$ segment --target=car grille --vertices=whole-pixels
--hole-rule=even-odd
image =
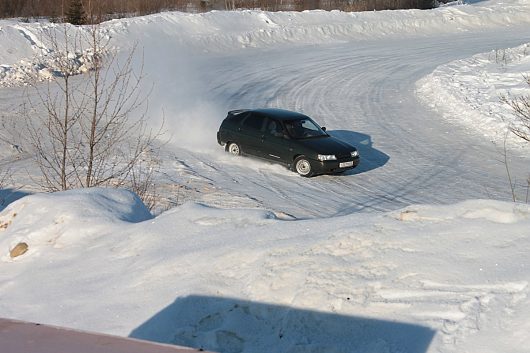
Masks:
[[[347,159],[351,159],[352,157],[351,158],[351,153],[347,152],[349,153],[342,153],[336,154],[336,156],[338,160]]]

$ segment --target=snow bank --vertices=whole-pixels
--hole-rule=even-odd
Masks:
[[[163,29],[166,34],[174,36],[176,42],[185,43],[187,47],[211,51],[225,51],[231,49],[251,47],[264,47],[281,44],[297,45],[327,43],[331,41],[338,41],[399,35],[429,35],[435,33],[450,33],[466,31],[471,29],[503,27],[507,25],[525,24],[530,23],[528,16],[530,2],[523,0],[503,2],[490,1],[471,5],[444,7],[428,11],[420,10],[402,10],[371,12],[312,11],[294,12],[268,12],[248,10],[240,11],[213,11],[201,14],[165,13],[130,19],[112,21],[107,24],[116,34],[121,31],[135,32],[138,27],[145,28],[145,24]]]
[[[85,73],[93,67],[93,55],[88,44],[90,37],[87,27],[76,27],[69,24],[61,25],[50,23],[35,23],[27,24],[6,20],[0,20],[0,42],[3,49],[0,53],[0,87],[8,87],[26,85],[36,81],[50,80],[62,74],[60,67],[69,67],[72,75]],[[65,36],[69,38],[68,46],[65,46]],[[111,37],[105,37],[106,32],[103,28],[103,39]],[[67,55],[62,53],[68,51]]]
[[[3,261],[12,261],[8,252],[19,243],[25,243],[29,245],[27,256],[31,258],[33,254],[41,254],[47,252],[46,248],[61,248],[93,241],[92,236],[99,235],[104,229],[120,226],[124,223],[136,223],[152,218],[150,212],[136,195],[128,191],[122,190],[93,188],[95,189],[74,190],[49,194],[38,194],[27,196],[11,204],[0,213],[0,230],[8,229],[10,234],[17,234],[13,238],[0,236],[0,256]]]
[[[446,352],[479,350],[483,352],[520,352],[528,336],[530,249],[530,206],[485,200],[468,201],[452,206],[411,206],[403,210],[378,214],[356,214],[324,220],[292,220],[265,210],[223,210],[190,203],[152,218],[132,194],[123,191],[97,189],[25,197],[0,214],[3,224],[10,221],[0,234],[3,264],[0,268],[0,312],[2,316],[191,346],[221,352],[265,352],[276,346],[280,352],[348,351],[360,345],[373,351]],[[30,250],[14,260],[7,258],[8,247],[22,239],[27,240]],[[37,248],[40,256],[30,251]]]
[[[506,135],[508,144],[513,148],[520,148],[527,143],[507,131],[510,125],[518,123],[509,106],[501,102],[500,96],[516,96],[530,95],[530,86],[526,83],[525,76],[530,76],[530,43],[515,48],[507,49],[495,49],[489,52],[476,55],[470,58],[455,61],[438,67],[434,72],[417,82],[417,93],[420,99],[427,105],[438,111],[447,119],[455,123],[482,134],[501,147]]]
[[[109,21],[103,25],[104,35],[112,39],[115,45],[125,48],[133,45],[135,41],[157,41],[170,39],[173,44],[185,51],[206,52],[221,52],[250,47],[267,47],[281,45],[305,45],[392,36],[416,35],[425,36],[442,33],[453,33],[482,28],[497,28],[512,25],[530,24],[530,3],[524,0],[518,1],[506,2],[487,1],[470,5],[448,6],[428,11],[420,10],[410,10],[350,13],[337,11],[267,12],[250,10],[238,11],[212,12],[197,14],[170,12],[141,17]],[[19,85],[27,82],[26,76],[30,75],[45,80],[53,77],[53,64],[46,62],[52,52],[46,30],[56,28],[56,24],[26,24],[3,20],[0,24],[0,87]],[[70,26],[66,29],[73,35],[76,30],[81,38],[86,35],[87,28]]]

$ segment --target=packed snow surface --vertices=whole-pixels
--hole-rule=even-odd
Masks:
[[[508,108],[497,101],[498,94],[523,95],[529,92],[522,76],[529,71],[530,2],[526,0],[476,2],[424,11],[415,10],[354,13],[314,11],[273,13],[258,11],[211,12],[204,14],[165,13],[104,23],[100,29],[122,60],[136,46],[133,64],[144,68],[144,91],[151,92],[148,116],[153,126],[163,121],[167,134],[155,180],[165,204],[177,206],[153,216],[133,193],[121,190],[93,189],[23,196],[36,188],[37,169],[31,161],[30,147],[20,126],[20,106],[35,92],[24,85],[35,79],[49,82],[58,76],[49,34],[54,32],[59,44],[66,35],[86,40],[87,28],[0,20],[0,173],[8,168],[12,179],[0,197],[0,316],[190,346],[220,352],[329,352],[448,353],[459,352],[524,353],[529,340],[530,206],[505,201],[512,198],[505,167],[508,161],[517,200],[528,200],[528,155],[526,147],[510,136],[506,158],[501,147],[506,129],[514,120]],[[362,162],[358,168],[341,176],[300,177],[283,167],[248,158],[229,158],[216,143],[215,134],[228,109],[275,107],[305,112],[338,137],[359,147]],[[82,45],[68,56],[80,74],[90,69],[91,53]],[[13,258],[9,252],[20,244],[26,244],[27,252]]]
[[[52,194],[27,196],[9,205],[0,215],[0,244],[1,312],[3,316],[184,345],[222,352],[439,352],[470,351],[491,352],[524,352],[528,338],[530,300],[528,296],[530,205],[482,200],[468,201],[450,206],[412,206],[398,211],[368,215],[355,214],[326,220],[294,220],[271,211],[243,209],[221,209],[190,203],[151,218],[135,197],[128,191],[93,189]],[[22,240],[30,246],[27,253],[14,259],[9,258],[8,249]]]

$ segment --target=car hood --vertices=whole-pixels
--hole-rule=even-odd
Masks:
[[[313,151],[317,154],[334,154],[338,157],[342,157],[349,156],[352,151],[356,150],[356,148],[349,144],[338,139],[328,135],[329,136],[304,139],[297,140],[296,142],[304,147]]]

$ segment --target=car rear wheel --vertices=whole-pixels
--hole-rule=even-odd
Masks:
[[[227,144],[226,151],[228,152],[232,155],[237,156],[241,155],[241,151],[240,147],[237,143],[233,142],[231,142]]]
[[[313,175],[313,170],[311,165],[308,159],[304,156],[300,156],[295,159],[294,164],[294,171],[298,173],[300,175],[305,177],[309,177]]]

